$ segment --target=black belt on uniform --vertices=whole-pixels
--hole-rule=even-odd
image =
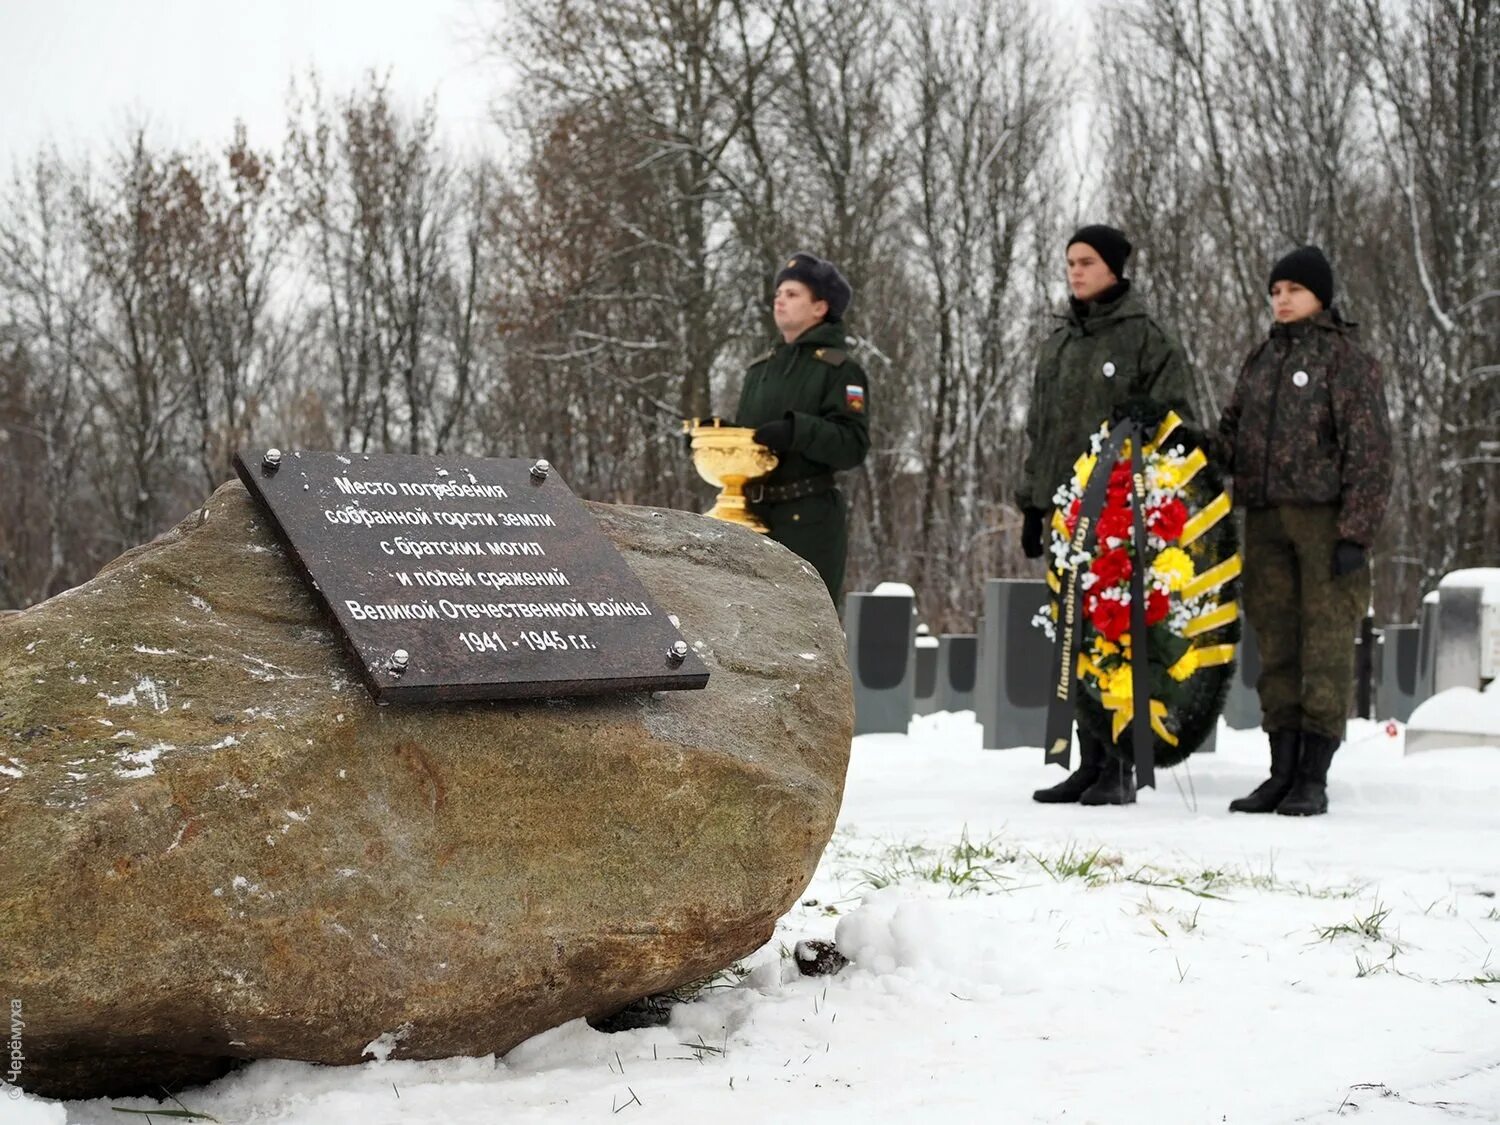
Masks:
[[[751,504],[771,504],[791,501],[819,494],[835,488],[835,480],[833,474],[824,474],[795,481],[782,485],[766,485],[760,482],[750,482],[745,487],[745,497]]]

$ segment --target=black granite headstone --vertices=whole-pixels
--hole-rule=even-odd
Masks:
[[[943,634],[940,638],[938,665],[938,691],[937,710],[953,712],[974,709],[978,651],[978,637],[974,634]]]
[[[1424,700],[1434,694],[1439,633],[1439,601],[1437,591],[1424,596],[1420,611],[1419,626],[1420,638],[1418,668],[1418,692],[1420,699]]]
[[[1355,637],[1355,661],[1353,717],[1370,720],[1374,711],[1374,688],[1379,672],[1379,655],[1372,615],[1366,614],[1362,619]]]
[[[709,673],[558,473],[530,460],[298,452],[279,456],[245,453],[235,456],[235,469],[270,520],[358,662],[370,692],[382,703],[564,696],[619,691],[703,688]]]
[[[985,582],[983,680],[976,685],[976,694],[991,696],[981,710],[984,748],[1040,747],[1043,741],[1050,685],[1049,660],[1054,647],[1032,620],[1051,599],[1045,581],[994,579]]]
[[[913,713],[915,680],[913,596],[905,594],[854,593],[847,596],[844,617],[855,698],[855,733],[906,733]]]
[[[1260,661],[1258,647],[1253,630],[1247,620],[1243,625],[1242,638],[1238,646],[1236,671],[1231,680],[1222,715],[1224,720],[1231,729],[1241,730],[1257,728],[1261,722],[1261,710],[1256,686],[1260,673]]]
[[[939,693],[938,674],[940,642],[929,634],[920,634],[915,641],[914,657],[915,661],[914,714],[921,715],[930,714],[939,709],[938,698]]]
[[[1376,718],[1406,722],[1417,705],[1427,697],[1419,676],[1422,639],[1420,626],[1415,624],[1387,625],[1381,632],[1382,638],[1379,679],[1376,696]]]

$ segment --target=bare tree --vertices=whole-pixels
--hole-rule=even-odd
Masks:
[[[5,561],[0,597],[9,605],[25,605],[52,595],[87,573],[96,552],[82,535],[89,503],[80,493],[84,435],[95,415],[85,390],[85,372],[93,356],[92,329],[96,289],[78,250],[79,233],[68,197],[68,174],[57,155],[43,153],[13,177],[0,211],[0,306],[3,310],[4,409],[0,414],[0,490],[11,506],[0,528],[0,555]]]
[[[322,335],[337,394],[338,438],[344,448],[377,448],[424,452],[448,448],[456,441],[475,400],[478,368],[475,330],[482,307],[482,239],[490,195],[491,173],[483,163],[462,171],[437,142],[435,110],[430,102],[418,116],[406,117],[391,104],[385,85],[372,76],[364,90],[327,105],[314,78],[308,100],[294,105],[283,171],[292,214],[318,287],[314,330]]]
[[[1363,20],[1353,36],[1353,49],[1369,61],[1370,79],[1381,110],[1379,124],[1391,192],[1400,203],[1388,213],[1401,241],[1382,246],[1382,259],[1401,246],[1405,303],[1421,311],[1421,322],[1405,325],[1412,334],[1397,343],[1415,378],[1401,389],[1408,433],[1423,455],[1413,460],[1406,483],[1417,509],[1429,515],[1402,544],[1404,556],[1421,559],[1423,581],[1430,584],[1448,568],[1492,562],[1495,542],[1500,541],[1500,379],[1494,368],[1500,357],[1500,62],[1500,8],[1490,0],[1425,0],[1398,14],[1375,0],[1362,0]]]

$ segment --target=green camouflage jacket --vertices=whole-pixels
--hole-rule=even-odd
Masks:
[[[824,323],[812,327],[791,343],[780,343],[750,366],[743,384],[735,420],[738,425],[752,427],[784,417],[793,420],[792,447],[780,456],[776,469],[764,479],[767,484],[780,485],[835,471],[857,468],[864,460],[869,448],[869,403],[867,378],[861,366],[846,353],[846,337],[841,325]]]
[[[1180,345],[1148,315],[1141,300],[1124,281],[1123,291],[1101,303],[1070,302],[1069,312],[1058,316],[1064,323],[1041,345],[1026,424],[1028,451],[1016,499],[1020,508],[1052,508],[1052,494],[1067,480],[1078,457],[1087,450],[1088,439],[1125,399],[1147,397],[1178,413],[1186,423],[1195,420],[1192,370]]]

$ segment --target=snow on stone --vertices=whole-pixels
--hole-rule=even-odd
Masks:
[[[139,654],[152,655],[176,655],[178,650],[172,649],[162,649],[139,644],[133,645],[133,651]]]
[[[1450,572],[1444,575],[1439,584],[1439,589],[1461,587],[1465,588],[1480,587],[1483,591],[1481,600],[1483,605],[1500,605],[1500,568],[1470,568]]]
[[[263,890],[260,884],[253,883],[246,876],[238,875],[231,880],[231,888],[239,895],[243,897],[264,898],[275,898],[275,893]]]
[[[911,585],[904,583],[887,581],[879,583],[870,593],[877,596],[902,596],[915,597],[915,591]]]
[[[139,678],[134,686],[117,696],[111,696],[104,692],[97,693],[97,698],[103,699],[109,706],[118,706],[137,707],[143,703],[159,714],[168,710],[169,706],[164,690],[148,675]]]
[[[386,1031],[366,1045],[362,1052],[364,1056],[372,1057],[381,1062],[386,1062],[399,1043],[408,1036],[411,1030],[411,1024],[404,1024],[395,1031]]]
[[[299,674],[293,673],[259,657],[247,653],[242,655],[242,659],[251,663],[242,667],[254,679],[260,682],[271,682],[279,678],[299,680],[312,678],[306,674]]]
[[[0,775],[7,776],[13,778],[21,778],[24,774],[24,769],[22,763],[17,759],[13,757],[5,758],[5,764],[0,764]]]
[[[1469,687],[1455,687],[1433,695],[1415,708],[1410,718],[1409,726],[1418,728],[1491,737],[1500,746],[1500,686],[1500,680],[1494,680],[1482,692]]]
[[[155,773],[155,763],[164,751],[169,751],[176,748],[167,743],[159,742],[151,746],[132,750],[117,751],[116,758],[119,765],[116,772],[120,777],[130,779],[149,776]]]

